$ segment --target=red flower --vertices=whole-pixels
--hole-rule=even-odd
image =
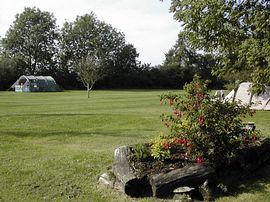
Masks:
[[[188,140],[185,138],[182,139],[182,145],[183,143],[186,147],[187,146]]]
[[[196,159],[196,161],[199,165],[200,164],[204,163],[205,160],[204,159],[202,156],[198,156]]]
[[[180,111],[176,110],[175,109],[174,114],[175,114],[177,118],[181,118],[182,114]]]
[[[203,125],[205,122],[205,117],[202,115],[198,117],[198,120],[197,120],[200,125]]]
[[[186,145],[186,147],[191,148],[192,146],[192,145],[189,141]]]
[[[169,100],[169,104],[171,107],[174,103],[174,100],[175,99],[171,98]]]
[[[253,141],[255,141],[259,138],[257,136],[253,134],[251,137],[252,142]]]
[[[196,95],[196,99],[200,102],[204,99],[204,95],[202,93],[198,92]]]
[[[167,140],[163,140],[162,145],[164,149],[169,149],[170,147],[170,145],[168,141]]]
[[[181,138],[174,138],[174,141],[173,139],[174,144],[183,144],[183,139]]]
[[[174,144],[178,144],[183,145],[186,147],[190,147],[193,145],[189,142],[191,141],[186,138],[174,138],[173,140]]]

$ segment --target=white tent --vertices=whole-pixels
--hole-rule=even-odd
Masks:
[[[240,83],[236,92],[235,99],[235,101],[241,101],[241,104],[245,104],[247,105],[251,103],[251,109],[262,110],[270,110],[270,86],[268,86],[266,87],[266,91],[262,94],[258,95],[254,94],[253,97],[251,93],[252,83],[248,82],[243,82],[241,83]],[[225,98],[225,100],[232,101],[235,92],[233,89]]]

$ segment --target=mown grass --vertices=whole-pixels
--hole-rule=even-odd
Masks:
[[[98,176],[103,173],[112,162],[114,149],[122,145],[139,143],[148,141],[164,129],[158,116],[167,108],[160,106],[158,96],[165,91],[143,91],[93,91],[89,100],[84,91],[70,91],[59,93],[26,93],[0,92],[0,201],[107,201],[132,201],[133,199],[108,189],[97,187]],[[267,166],[245,182],[240,183],[230,192],[230,196],[223,196],[217,201],[244,201],[247,197],[254,201],[266,201],[270,199],[270,166]],[[255,117],[247,120],[253,120],[264,135],[270,136],[270,112],[258,112]],[[144,198],[137,201],[155,201],[155,198]]]

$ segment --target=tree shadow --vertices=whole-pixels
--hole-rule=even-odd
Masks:
[[[230,177],[225,175],[223,179],[218,183],[217,187],[214,192],[215,192],[215,197],[218,198],[226,196],[237,196],[244,193],[254,193],[259,192],[264,193],[268,193],[269,191],[268,185],[270,184],[270,161],[265,162],[260,168],[252,172],[247,175],[242,175],[240,172],[230,173]]]
[[[127,130],[123,130],[125,129],[121,130],[111,130],[107,132],[99,132],[95,131],[91,132],[83,132],[85,131],[80,132],[75,130],[73,131],[1,131],[1,135],[13,136],[18,137],[46,137],[55,136],[74,137],[79,136],[96,137],[100,136],[101,138],[110,137],[121,138],[125,138],[136,137],[136,136],[140,137],[141,136],[137,133],[138,134],[132,133],[127,133]]]

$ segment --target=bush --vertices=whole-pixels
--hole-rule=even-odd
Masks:
[[[203,162],[205,158],[210,161],[217,161],[222,162],[231,160],[241,149],[247,145],[247,139],[249,144],[252,140],[256,140],[257,131],[253,132],[245,129],[241,119],[247,115],[253,115],[254,111],[250,110],[249,106],[244,106],[234,102],[220,101],[209,94],[207,83],[202,80],[197,76],[195,76],[192,82],[184,87],[186,94],[183,96],[170,93],[161,95],[161,102],[169,104],[173,112],[169,115],[163,113],[162,118],[163,123],[169,130],[169,135],[163,137],[162,142],[165,138],[169,142],[174,139],[185,140],[185,144],[181,144],[181,146],[186,148],[188,158],[195,160],[198,162]],[[169,157],[170,151],[170,146],[165,154],[163,149],[157,150],[159,142],[155,141],[152,147],[152,155],[158,159],[163,160]]]

